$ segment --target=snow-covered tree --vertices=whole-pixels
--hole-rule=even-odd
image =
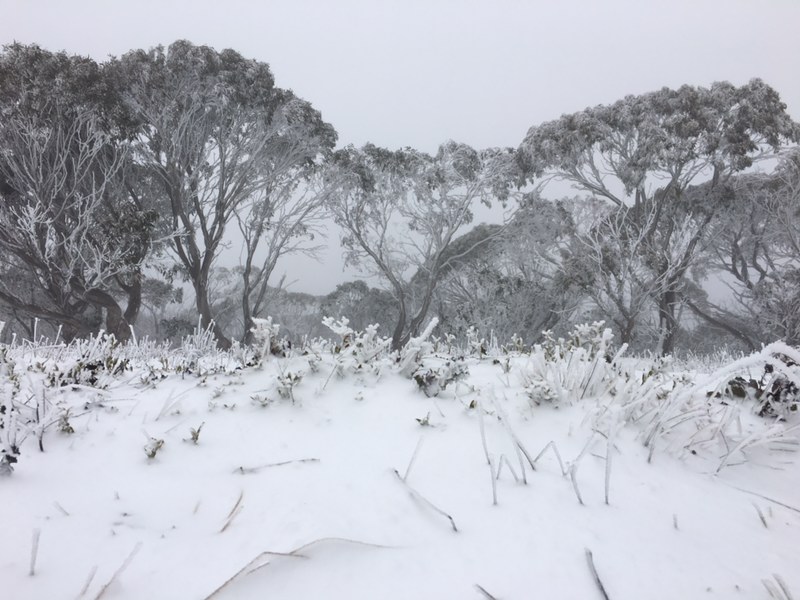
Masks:
[[[668,353],[673,350],[684,278],[715,215],[732,198],[723,191],[727,180],[789,141],[798,140],[798,127],[787,115],[785,105],[774,90],[758,79],[740,87],[725,82],[713,84],[710,88],[683,86],[676,90],[666,89],[638,96],[629,96],[609,106],[598,106],[531,128],[521,146],[529,175],[533,177],[554,176],[570,182],[578,188],[618,207],[627,207],[624,231],[638,231],[643,263],[653,272],[652,279],[661,282],[652,297],[658,310],[660,335],[659,352]],[[702,197],[687,194],[689,187],[708,181]]]
[[[380,276],[393,294],[398,308],[398,318],[392,336],[393,348],[398,349],[421,330],[431,305],[434,291],[443,273],[460,256],[447,253],[452,242],[472,221],[474,208],[479,203],[489,204],[496,199],[505,202],[511,193],[510,185],[515,181],[517,164],[513,153],[507,150],[494,149],[478,151],[464,144],[449,142],[441,146],[435,157],[409,149],[390,151],[370,145],[360,149],[349,147],[336,153],[326,177],[330,190],[328,205],[336,221],[344,231],[342,242],[348,262],[362,267],[366,272]]]
[[[0,280],[0,300],[17,315],[39,318],[64,327],[67,336],[89,333],[103,327],[120,338],[128,338],[130,325],[136,321],[141,301],[141,267],[151,248],[154,213],[138,200],[127,180],[127,157],[120,116],[115,112],[116,101],[99,66],[90,59],[50,53],[35,46],[15,45],[6,48],[0,57],[0,249],[3,255],[3,276]],[[127,306],[123,306],[119,298],[127,296]]]
[[[779,338],[791,344],[800,344],[800,152],[794,150],[783,156],[774,172],[742,175],[731,181],[736,200],[730,209],[720,214],[715,220],[707,250],[708,269],[726,273],[731,293],[729,302],[722,306],[707,303],[699,307],[692,306],[693,310],[710,322],[721,325],[755,349],[757,341],[767,343]]]
[[[128,53],[114,64],[126,106],[137,126],[136,160],[157,175],[171,215],[170,249],[194,287],[197,311],[205,327],[215,321],[208,293],[210,272],[225,242],[228,225],[237,218],[249,235],[246,252],[251,262],[279,196],[285,193],[287,174],[315,156],[320,147],[331,146],[336,135],[304,101],[275,86],[268,64],[246,59],[232,50],[217,51],[180,40],[169,47]],[[310,128],[316,128],[315,148],[290,149],[292,135],[307,135],[306,122]],[[220,346],[229,346],[231,342],[218,323],[213,329]],[[255,280],[254,290],[268,274],[263,268]]]

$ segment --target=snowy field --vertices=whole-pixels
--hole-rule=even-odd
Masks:
[[[726,383],[737,373],[760,378],[768,352],[707,374],[689,366],[628,358],[612,350],[603,334],[540,348],[455,349],[417,339],[399,356],[391,356],[374,334],[356,335],[339,326],[340,344],[321,343],[241,369],[248,353],[218,354],[202,338],[180,352],[146,345],[113,348],[101,339],[71,347],[18,345],[2,349],[3,431],[6,477],[0,478],[0,590],[9,599],[79,598],[102,599],[394,598],[599,599],[788,598],[800,596],[800,467],[796,453],[798,413],[758,417],[759,400],[725,392]]]

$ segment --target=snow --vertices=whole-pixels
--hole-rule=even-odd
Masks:
[[[59,411],[69,406],[72,435],[48,428],[41,453],[34,435],[23,441],[14,473],[0,479],[0,589],[4,598],[191,598],[392,598],[603,599],[585,558],[588,548],[608,596],[613,599],[770,598],[765,583],[778,590],[776,573],[790,590],[800,590],[800,468],[797,454],[759,445],[716,473],[724,450],[704,444],[696,453],[656,450],[652,462],[642,440],[643,424],[632,423],[614,433],[609,505],[604,504],[607,440],[593,431],[599,407],[610,405],[610,397],[587,398],[557,405],[532,403],[524,389],[526,357],[514,357],[508,373],[490,358],[466,358],[470,376],[428,399],[409,378],[388,367],[360,372],[334,368],[335,355],[265,359],[261,367],[204,375],[174,374],[144,382],[135,370],[116,376],[101,396],[87,385],[49,390]],[[515,450],[515,436],[533,459],[553,440],[567,466],[573,465],[583,505],[550,449],[537,460],[535,472]],[[278,378],[291,373],[304,375],[291,389],[295,402],[278,394]],[[481,437],[481,419],[492,465],[503,464],[496,484],[497,506]],[[152,460],[143,451],[152,439],[165,441]],[[763,421],[744,409],[745,430]],[[31,548],[36,531],[40,537],[31,576]],[[202,423],[196,444],[190,438]],[[27,374],[33,390],[36,374]]]

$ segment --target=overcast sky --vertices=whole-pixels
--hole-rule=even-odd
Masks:
[[[394,0],[250,0],[127,0],[0,0],[0,44],[16,41],[102,58],[181,39],[220,48],[229,47],[271,65],[277,84],[312,102],[338,131],[340,144],[371,142],[388,147],[410,146],[432,153],[443,140],[453,139],[481,147],[518,145],[530,126],[595,104],[610,103],[623,96],[686,83],[705,86],[722,79],[741,84],[758,76],[778,90],[795,120],[800,120],[800,0]],[[323,291],[332,287],[330,269],[324,269],[296,289]]]

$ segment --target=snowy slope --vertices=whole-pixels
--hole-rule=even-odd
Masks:
[[[753,451],[748,462],[735,461],[715,475],[722,453],[705,447],[698,453],[657,452],[650,464],[637,424],[619,431],[613,442],[609,505],[604,504],[607,441],[592,431],[592,416],[608,398],[586,399],[557,407],[531,404],[514,366],[507,374],[489,359],[468,359],[470,377],[427,399],[413,381],[392,371],[336,377],[326,362],[313,374],[306,358],[272,359],[262,368],[201,377],[173,375],[147,386],[129,372],[117,378],[102,395],[84,388],[58,390],[61,409],[70,405],[72,435],[49,428],[40,453],[35,438],[25,439],[14,474],[0,479],[0,586],[4,598],[246,599],[251,598],[533,598],[566,599],[603,597],[588,565],[586,550],[591,550],[599,578],[611,599],[770,598],[763,579],[777,590],[776,573],[790,590],[800,593],[800,511],[800,495],[800,467],[796,453]],[[553,440],[567,468],[573,463],[582,503],[551,449],[538,458],[534,472],[511,437],[515,435],[533,460]],[[288,373],[304,373],[292,391],[295,403],[277,394],[276,377]],[[481,420],[494,472],[501,463],[494,506],[492,479],[481,436]],[[149,438],[165,440],[153,459],[145,456]],[[33,576],[29,574],[34,534],[39,533]],[[190,431],[202,425],[196,445]]]

